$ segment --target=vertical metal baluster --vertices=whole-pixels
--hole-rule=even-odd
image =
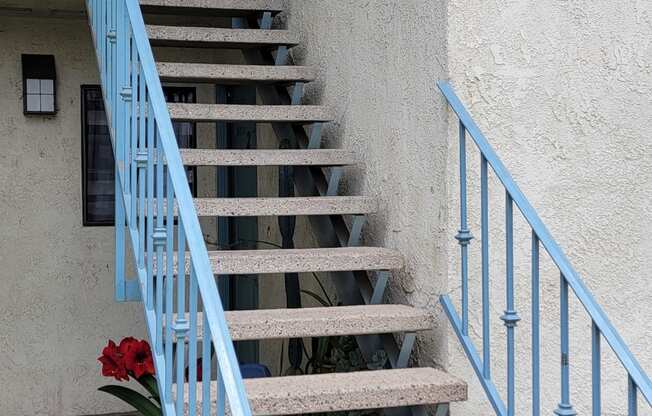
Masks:
[[[131,85],[132,90],[131,113],[130,155],[129,157],[130,175],[130,198],[131,226],[135,229],[137,216],[136,210],[137,166],[136,162],[138,133],[138,106],[141,99],[139,96],[139,68],[140,66],[135,44],[132,44],[132,62]]]
[[[601,335],[599,329],[593,320],[592,323],[592,416],[601,416]]]
[[[638,412],[637,403],[637,387],[633,379],[628,375],[628,416],[637,416]]]
[[[461,248],[461,276],[462,292],[461,296],[462,304],[462,333],[468,336],[468,246],[472,238],[472,236],[468,229],[467,214],[466,157],[466,128],[460,120],[459,129],[459,154],[460,164],[459,168],[460,178],[460,228],[458,233],[455,238],[458,240]]]
[[[507,396],[508,394],[507,406],[508,416],[514,416],[515,411],[515,327],[520,319],[515,311],[514,298],[514,283],[513,274],[514,270],[513,251],[513,200],[507,191],[505,208],[506,214],[506,310],[501,318],[505,323],[507,335]]]
[[[191,270],[189,288],[189,323],[188,356],[188,392],[189,416],[196,416],[197,395],[196,393],[197,377],[197,327],[198,323],[197,316],[198,307],[197,306],[198,284],[194,266]]]
[[[164,249],[167,238],[166,231],[164,224],[164,211],[162,202],[165,198],[164,193],[164,158],[161,140],[157,130],[158,125],[155,121],[156,155],[157,155],[156,178],[156,206],[157,210],[156,217],[156,226],[154,240],[156,247],[157,266],[156,283],[156,296],[157,340],[157,351],[159,354],[163,353],[163,311],[164,299],[163,295],[164,279]],[[170,377],[170,374],[166,372],[166,377]]]
[[[532,293],[531,297],[532,309],[532,399],[532,412],[533,416],[540,416],[540,295],[539,256],[539,241],[538,237],[534,231],[532,231],[531,264],[531,289]]]
[[[221,372],[219,362],[217,368],[217,387],[218,387],[216,400],[217,408],[217,416],[224,416],[226,408],[226,391],[224,383],[224,378]]]
[[[202,416],[210,416],[211,400],[211,370],[212,366],[211,347],[211,334],[206,313],[202,302],[202,314],[203,318],[202,329],[203,332],[202,337]]]
[[[154,150],[155,146],[155,127],[152,104],[148,101],[147,122],[147,218],[147,287],[147,292],[146,307],[151,310],[154,303],[154,278],[153,273],[154,251],[154,204],[157,202],[154,194],[154,174],[155,154]]]
[[[99,7],[99,23],[97,36],[97,40],[99,47],[99,55],[100,73],[100,77],[101,83],[104,83],[106,78],[105,63],[105,53],[104,55],[106,38],[105,35],[105,3],[106,2],[102,1]]]
[[[138,205],[139,242],[138,253],[138,268],[145,268],[145,245],[146,239],[145,230],[146,200],[146,172],[147,164],[146,139],[146,110],[147,106],[146,83],[141,75],[139,86],[139,132],[138,151],[136,155],[136,159],[138,172],[138,193],[137,197]],[[141,65],[139,65],[140,73],[144,73]],[[145,290],[149,291],[149,287]]]
[[[560,319],[561,341],[561,400],[557,408],[554,413],[560,416],[572,416],[577,415],[570,402],[569,344],[569,313],[568,284],[563,276],[560,272]]]
[[[166,237],[167,237],[166,248],[167,271],[165,281],[166,291],[165,304],[166,316],[165,353],[166,373],[168,376],[166,390],[167,398],[171,403],[172,397],[173,365],[173,328],[174,322],[173,318],[174,310],[174,280],[175,276],[174,265],[174,193],[171,176],[168,169],[166,174],[167,180],[166,188],[167,198]],[[176,274],[176,278],[183,278],[179,274],[184,272],[180,270]]]
[[[115,275],[115,297],[117,301],[123,301],[126,299],[125,276],[125,248],[126,238],[124,225],[126,218],[123,194],[124,191],[121,180],[121,169],[122,161],[120,155],[124,153],[125,130],[124,131],[125,110],[127,103],[126,98],[116,93],[113,116],[115,147],[115,195],[114,199],[115,207],[115,248],[116,252]],[[116,58],[116,63],[117,83],[121,84],[126,81],[123,76],[124,72],[124,67],[128,64],[128,60],[121,54],[127,35],[121,19],[117,20],[117,46],[118,50]]]
[[[481,236],[482,276],[482,311],[483,333],[483,375],[485,379],[491,379],[490,347],[490,305],[489,282],[489,233],[488,196],[488,164],[484,155],[481,155]]]
[[[176,367],[177,371],[176,378],[177,387],[176,408],[178,416],[183,414],[184,398],[185,358],[185,347],[187,339],[188,329],[188,322],[186,318],[186,292],[185,288],[186,272],[185,233],[182,218],[178,215],[178,223],[177,230],[178,234],[177,247],[178,268],[177,281],[177,310],[175,328],[177,342],[176,353]],[[168,205],[174,205],[174,201],[169,200]],[[193,265],[190,261],[190,269]]]

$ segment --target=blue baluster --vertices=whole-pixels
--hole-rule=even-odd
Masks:
[[[177,302],[177,311],[175,325],[175,329],[177,342],[176,351],[176,364],[177,374],[176,378],[177,386],[176,409],[178,415],[183,414],[184,398],[184,388],[183,390],[185,371],[185,348],[189,327],[186,317],[186,310],[185,306],[186,298],[185,282],[186,278],[185,233],[182,219],[179,216],[177,230],[178,234],[177,245],[178,270],[177,277],[177,292],[176,296]],[[173,200],[168,200],[168,206],[174,206]],[[192,269],[192,262],[190,266]]]
[[[166,373],[170,375],[167,380],[166,391],[168,399],[172,401],[173,347],[173,327],[174,321],[173,317],[174,311],[174,278],[175,274],[174,267],[174,194],[172,181],[170,175],[169,169],[167,169],[167,182],[166,186],[167,202],[166,229],[166,234],[167,238],[166,245],[166,257],[167,263],[165,281],[166,292],[165,303],[166,317],[165,351]],[[177,278],[183,278],[181,269],[177,274]]]
[[[634,381],[631,376],[628,376],[628,416],[637,416],[638,412],[637,401],[637,387]]]
[[[513,251],[513,200],[507,191],[506,194],[506,292],[506,309],[501,318],[506,326],[507,338],[507,406],[508,416],[514,416],[516,403],[515,402],[515,327],[520,319],[515,311],[514,298],[514,283],[513,274],[514,270]]]
[[[139,236],[138,259],[138,268],[145,268],[145,246],[146,240],[145,227],[146,205],[146,169],[148,164],[146,146],[146,110],[147,106],[146,87],[144,80],[140,78],[139,87],[139,107],[138,126],[139,130],[138,135],[138,149],[136,154],[138,194],[131,197],[137,197],[138,205],[138,224]]]
[[[481,235],[482,275],[482,310],[483,332],[483,376],[487,379],[491,379],[490,344],[490,303],[489,280],[489,226],[488,203],[488,165],[485,157],[481,155]]]
[[[560,318],[561,340],[561,400],[557,408],[554,413],[560,416],[573,416],[577,414],[570,402],[569,344],[569,315],[568,284],[562,273],[560,275]]]
[[[154,278],[153,273],[154,251],[154,206],[156,199],[154,192],[155,137],[154,131],[155,126],[151,102],[148,101],[147,122],[147,277],[148,281],[147,286],[146,308],[153,309],[154,301]]]
[[[532,398],[532,412],[533,416],[540,416],[540,288],[539,265],[539,240],[535,232],[532,230],[531,265],[531,289],[532,293],[531,297],[532,309]]]
[[[468,335],[468,246],[473,238],[468,228],[467,211],[467,191],[466,168],[466,130],[464,125],[460,121],[459,128],[459,149],[460,197],[460,228],[458,233],[455,238],[458,240],[461,250],[461,278],[462,320],[462,331],[464,335]]]
[[[202,416],[210,416],[211,400],[211,370],[212,366],[211,347],[211,335],[207,315],[204,310],[202,314],[203,320],[202,329],[203,327],[202,344]]]
[[[197,329],[198,321],[197,317],[198,307],[197,302],[198,288],[194,266],[191,270],[189,286],[189,322],[188,357],[188,392],[189,416],[196,416],[197,393],[196,391],[197,379]]]
[[[157,125],[155,122],[156,156],[157,156],[156,175],[156,206],[157,210],[156,217],[156,226],[153,239],[156,250],[157,273],[156,279],[156,350],[158,354],[163,353],[163,314],[164,299],[163,292],[165,271],[164,273],[164,250],[167,238],[167,232],[164,226],[164,213],[163,204],[159,202],[165,200],[164,185],[164,158],[159,134],[156,129]]]
[[[601,416],[601,335],[599,329],[593,320],[592,323],[592,416]]]

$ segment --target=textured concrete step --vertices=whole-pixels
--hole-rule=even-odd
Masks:
[[[367,214],[377,212],[377,203],[374,198],[366,197],[359,197],[341,196],[339,197],[305,197],[283,198],[195,198],[195,205],[199,216],[241,217],[250,216],[289,216]]]
[[[267,274],[277,273],[324,272],[370,270],[395,270],[403,268],[404,260],[401,254],[393,250],[384,248],[364,247],[349,247],[345,248],[295,249],[213,251],[209,251],[209,256],[214,273],[218,275]],[[186,253],[185,274],[189,274],[190,269],[188,252]],[[176,254],[175,252],[174,263],[174,273],[177,274],[179,268]]]
[[[331,110],[327,107],[321,106],[300,105],[296,106],[274,105],[239,105],[217,104],[188,104],[168,103],[171,119],[186,121],[213,121],[236,122],[240,121],[271,122],[306,123],[331,121],[333,118]]]
[[[254,415],[269,415],[302,414],[353,410],[360,409],[374,409],[445,403],[467,400],[467,386],[464,381],[445,372],[432,368],[400,369],[279,377],[251,379],[245,380],[245,387]],[[211,397],[216,397],[217,383],[211,381]],[[201,393],[201,385],[196,389]],[[188,397],[186,384],[186,397]]]
[[[181,156],[184,164],[190,166],[336,166],[353,165],[360,162],[355,152],[335,149],[295,150],[227,150],[205,149],[181,149]]]
[[[255,65],[235,65],[188,63],[179,63],[159,62],[157,64],[159,75],[163,81],[172,82],[201,82],[225,84],[277,83],[309,82],[314,80],[317,75],[316,70],[311,67],[301,66],[277,66]]]
[[[353,196],[337,196],[335,197],[308,197],[274,198],[194,198],[197,215],[201,217],[251,217],[274,216],[345,215],[368,214],[377,212],[378,204],[374,198]],[[164,212],[167,212],[167,201],[164,201]],[[157,213],[156,203],[152,209]],[[175,206],[174,214],[177,215],[177,207]]]
[[[250,48],[263,47],[286,46],[290,47],[298,44],[297,39],[286,30],[234,29],[230,29],[203,27],[190,27],[147,25],[147,31],[152,45],[157,46],[197,47],[220,48]]]
[[[291,309],[284,309],[229,311],[225,313],[231,336],[235,341],[250,340],[277,339],[334,336],[378,334],[422,331],[432,329],[433,325],[433,317],[425,310],[403,305],[393,305],[383,304],[375,305],[326,307]],[[201,337],[203,320],[200,312],[197,320],[198,324],[197,334]]]
[[[216,15],[223,16],[245,16],[267,11],[277,14],[283,10],[282,2],[278,0],[140,0],[141,7],[144,13],[187,14]]]

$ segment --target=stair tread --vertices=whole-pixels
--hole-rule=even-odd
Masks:
[[[283,216],[306,215],[331,215],[364,214],[376,212],[378,204],[374,198],[357,196],[339,196],[337,197],[304,197],[282,198],[197,198],[194,199],[196,209],[199,216],[218,216],[227,217],[250,216]]]
[[[333,166],[352,165],[358,163],[358,158],[355,152],[345,150],[333,149],[293,150],[230,150],[208,149],[181,149],[181,156],[184,164],[191,166]]]
[[[172,120],[197,121],[207,121],[242,122],[246,121],[267,122],[309,123],[316,122],[327,122],[333,119],[331,110],[325,106],[301,105],[296,106],[274,105],[241,105],[219,104],[203,104],[169,103],[168,107]]]
[[[147,25],[147,33],[153,46],[182,46],[205,47],[240,48],[271,46],[296,46],[299,42],[290,32],[283,30],[237,29],[231,29],[204,27],[167,26],[160,25]]]
[[[434,404],[466,400],[467,396],[467,386],[464,381],[441,370],[433,368],[411,368],[353,372],[249,379],[244,380],[246,392],[252,408],[252,413],[257,415],[305,414],[310,413],[340,411],[359,409],[372,409]],[[217,382],[211,381],[211,398],[217,393]],[[201,392],[201,385],[196,389]],[[188,386],[186,382],[186,394]]]
[[[276,13],[283,11],[283,6],[282,1],[278,0],[140,0],[140,4],[145,12],[154,11],[160,11],[163,9],[172,9],[168,12],[183,10],[183,12],[216,13],[235,16],[248,15],[256,12],[265,11]]]
[[[252,340],[358,335],[423,331],[433,328],[433,317],[426,310],[404,305],[387,304],[366,305],[283,309],[229,311],[225,312],[231,336],[235,341]],[[197,335],[201,339],[203,320],[202,315],[199,311],[197,321]]]
[[[159,75],[163,81],[175,82],[184,81],[234,83],[262,83],[285,82],[309,82],[314,80],[317,74],[315,68],[303,66],[277,66],[255,65],[236,65],[214,64],[159,62],[157,64]]]
[[[220,275],[235,275],[316,272],[326,272],[368,270],[396,270],[402,268],[404,260],[401,254],[394,250],[384,248],[368,247],[347,247],[343,248],[293,249],[249,250],[209,251],[209,258],[214,273]],[[185,275],[190,274],[189,255],[186,252]],[[178,270],[177,252],[174,256],[174,273],[177,274]],[[154,272],[158,269],[154,260]]]

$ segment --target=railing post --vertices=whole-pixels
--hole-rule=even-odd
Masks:
[[[637,393],[637,387],[634,381],[631,376],[628,376],[628,416],[638,416]]]
[[[460,184],[460,228],[458,233],[455,238],[458,240],[461,251],[461,278],[462,320],[462,333],[468,336],[468,246],[473,237],[468,228],[467,209],[467,192],[466,169],[466,128],[461,121],[459,127],[459,162]]]
[[[569,292],[568,284],[564,276],[560,272],[560,318],[561,340],[561,400],[557,408],[554,413],[559,416],[574,416],[577,414],[570,402],[570,387],[569,356],[569,302],[568,298]]]
[[[510,192],[506,192],[506,202],[505,206],[506,216],[506,308],[501,318],[506,326],[507,338],[507,411],[508,416],[514,416],[516,403],[515,402],[515,327],[520,319],[515,310],[514,299],[514,284],[513,273],[514,269],[513,252],[513,201],[509,193]]]
[[[533,229],[532,233],[531,262],[532,271],[531,269],[532,280],[531,284],[532,298],[532,367],[532,416],[540,416],[540,297],[539,258],[539,239]]]
[[[488,163],[485,157],[481,155],[481,245],[482,267],[482,298],[483,346],[483,376],[487,379],[491,379],[490,344],[490,304],[489,281],[489,231],[488,196]]]
[[[592,323],[592,416],[601,416],[601,338],[600,340],[601,335],[599,329],[593,320]]]

